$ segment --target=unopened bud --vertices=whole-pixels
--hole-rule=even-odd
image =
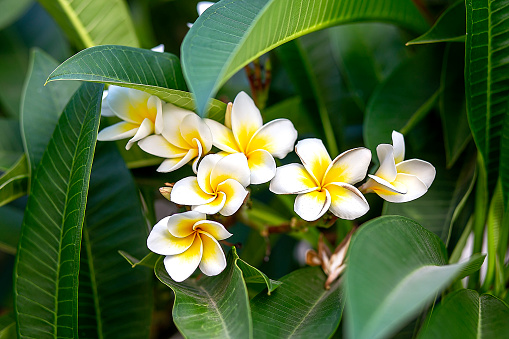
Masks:
[[[165,186],[167,187],[163,187],[159,188],[159,190],[162,196],[168,200],[170,200],[170,196],[172,189],[172,187]]]
[[[231,102],[230,101],[227,105],[226,111],[225,114],[225,126],[231,129],[232,127],[231,122],[231,118],[233,103]]]

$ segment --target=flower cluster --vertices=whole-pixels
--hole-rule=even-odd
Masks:
[[[227,217],[236,213],[244,203],[248,195],[248,185],[270,182],[269,191],[278,194],[296,194],[294,210],[304,221],[316,221],[329,211],[336,217],[351,220],[363,216],[370,208],[363,194],[373,192],[389,202],[406,202],[422,196],[430,186],[435,176],[435,168],[429,163],[418,159],[404,160],[405,149],[403,135],[393,131],[393,145],[385,144],[378,145],[377,150],[380,166],[374,175],[368,174],[369,180],[358,188],[353,186],[365,179],[371,160],[371,151],[362,147],[346,151],[332,159],[320,139],[304,139],[295,144],[298,133],[289,119],[277,119],[264,124],[260,112],[250,97],[242,91],[227,107],[224,125],[211,119],[202,119],[193,112],[174,106],[144,92],[110,85],[109,92],[103,103],[103,115],[115,115],[125,121],[103,129],[99,135],[99,140],[114,140],[129,138],[127,149],[137,142],[142,150],[165,159],[157,170],[163,172],[174,171],[194,159],[192,167],[196,176],[190,176],[177,181],[166,196],[175,204],[191,206],[189,211],[164,218],[155,225],[148,238],[147,245],[151,251],[165,256],[164,264],[170,276],[176,281],[186,280],[198,266],[203,273],[210,276],[219,274],[226,266],[225,256],[218,241],[232,236],[220,223],[206,219],[206,215],[220,214]],[[302,164],[293,163],[278,167],[274,158],[284,159],[294,148]],[[331,277],[337,276],[341,270],[331,269]],[[220,150],[217,154],[208,154],[214,146]]]

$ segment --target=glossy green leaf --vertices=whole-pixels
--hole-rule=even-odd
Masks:
[[[297,37],[331,26],[354,21],[388,21],[418,32],[427,29],[427,24],[412,2],[395,0],[381,2],[374,0],[355,1],[325,0],[314,1],[294,0],[246,0],[242,1],[224,0],[211,7],[198,18],[184,40],[181,48],[184,74],[192,91],[196,97],[199,112],[204,112],[209,100],[228,79],[250,61],[276,47]]]
[[[507,114],[505,118],[502,132],[500,160],[500,177],[502,189],[503,198],[505,206],[509,207],[509,114]]]
[[[20,130],[20,125],[18,121],[11,119],[0,118],[0,172],[4,172],[10,169],[19,159],[24,154]]]
[[[10,205],[0,207],[0,250],[7,253],[11,254],[15,254],[17,250],[18,243],[21,231],[21,227],[23,219],[23,210],[17,208]]]
[[[99,0],[61,0],[57,1],[51,0],[38,0],[52,16],[75,44],[83,48],[90,47],[97,45],[114,44],[132,46],[137,47],[139,43],[136,35],[127,4],[124,0],[111,0],[107,1]]]
[[[71,99],[60,118],[48,146],[34,175],[22,228],[15,267],[15,289],[14,293],[15,309],[19,338],[33,337],[40,338],[52,337],[77,338],[78,282],[81,238],[87,192],[99,121],[102,90],[103,86],[95,84],[83,84]]]
[[[0,316],[0,339],[11,339],[16,338],[16,323],[14,317],[10,314],[7,314]]]
[[[467,16],[466,63],[465,72],[467,107],[468,117],[475,143],[482,156],[487,175],[488,192],[492,192],[498,179],[500,150],[501,135],[504,118],[508,115],[509,105],[509,81],[506,75],[509,70],[509,65],[506,61],[509,57],[509,44],[507,44],[507,36],[509,32],[509,22],[506,18],[509,14],[509,1],[466,0]]]
[[[130,264],[133,269],[137,266],[143,266],[151,268],[154,268],[155,265],[160,256],[161,255],[151,252],[145,255],[141,260],[128,253],[125,251],[119,251],[119,254]]]
[[[445,247],[438,237],[410,219],[397,216],[384,216],[365,223],[356,234],[351,242],[345,280],[347,332],[349,338],[383,338],[392,335],[421,310],[440,291],[449,285],[470,263],[464,262],[447,266]],[[472,259],[478,262],[478,257]]]
[[[277,288],[281,285],[281,281],[276,281],[269,278],[262,272],[255,267],[251,265],[239,258],[236,262],[236,264],[241,270],[243,275],[244,281],[248,284],[265,284],[267,288],[267,295],[269,295]]]
[[[117,252],[123,249],[138,256],[146,252],[147,227],[142,211],[137,189],[129,171],[126,167],[114,144],[110,143],[101,143],[97,147],[92,168],[81,252],[78,305],[79,315],[78,324],[80,338],[118,338],[119,334],[124,338],[148,338],[152,311],[152,270],[145,268],[133,270]]]
[[[340,321],[343,308],[343,295],[339,280],[333,283],[328,291],[324,287],[326,277],[321,268],[316,267],[310,268],[309,267],[294,271],[280,279],[282,285],[270,296],[264,293],[257,295],[251,302],[251,309],[253,320],[254,338],[328,338],[334,333]]]
[[[187,88],[181,72],[180,62],[176,56],[168,53],[161,53],[148,50],[121,46],[98,46],[84,50],[65,61],[49,76],[48,81],[63,80],[79,80],[105,83],[142,90],[157,96],[165,101],[193,111],[195,107],[191,94],[186,92]],[[208,116],[216,119],[223,118],[226,105],[216,99],[211,107]]]
[[[461,42],[465,42],[465,32],[466,22],[465,3],[463,0],[459,0],[444,11],[431,28],[425,33],[419,37],[408,42],[407,45],[424,44],[442,42],[453,42],[457,41]]]
[[[4,205],[22,196],[26,195],[29,178],[28,166],[26,156],[22,155],[18,161],[5,173],[0,177],[0,206]]]
[[[496,339],[506,337],[509,332],[509,308],[505,303],[496,297],[487,294],[479,295],[477,291],[464,289],[457,291],[447,296],[432,314],[426,327],[424,327],[418,337],[423,339],[427,338],[440,339],[438,338],[485,339]]]
[[[4,0],[0,2],[0,30],[9,25],[17,19],[27,10],[29,6],[33,4],[33,0]]]

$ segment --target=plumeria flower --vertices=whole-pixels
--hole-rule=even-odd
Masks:
[[[212,135],[208,126],[198,115],[191,111],[177,107],[169,103],[165,103],[162,109],[163,127],[159,135],[152,135],[142,140],[138,143],[139,147],[146,152],[156,156],[166,158],[156,170],[160,172],[168,172],[173,171],[181,167],[193,159],[193,171],[197,173],[197,165],[200,158],[211,150],[212,146]]]
[[[228,106],[225,118],[225,126],[213,120],[205,119],[213,134],[213,144],[226,153],[244,153],[248,160],[249,168],[251,172],[251,184],[260,184],[270,181],[276,173],[276,166],[273,156],[282,159],[293,149],[298,133],[289,119],[276,119],[264,125],[260,112],[250,97],[244,92],[240,92],[236,97],[233,104]]]
[[[435,167],[428,162],[417,159],[404,160],[405,149],[404,138],[400,132],[393,131],[392,134],[393,145],[385,144],[381,144],[377,146],[377,154],[380,162],[380,166],[375,175],[369,175],[369,180],[363,185],[359,189],[365,193],[374,192],[387,201],[397,203],[407,202],[418,198],[425,194],[435,178],[436,172]]]
[[[162,219],[154,226],[147,239],[147,246],[151,251],[161,255],[165,255],[164,264],[167,271],[171,278],[177,282],[181,282],[188,278],[196,269],[198,266],[203,273],[208,276],[215,276],[222,272],[226,266],[226,260],[222,249],[218,241],[230,237],[232,234],[227,231],[222,224],[212,221],[206,220],[206,215],[195,211],[189,211],[182,213],[173,215]]]
[[[320,139],[305,139],[298,142],[295,149],[303,165],[294,163],[278,167],[275,176],[271,181],[269,189],[276,194],[298,194],[295,201],[294,210],[301,218],[307,221],[317,220],[329,210],[339,218],[351,220],[361,216],[367,212],[370,207],[361,192],[352,185],[362,180],[366,175],[371,158],[371,152],[365,148],[357,148],[344,152],[332,160]]]
[[[225,157],[215,154],[208,155],[200,162],[196,177],[187,177],[182,179],[175,183],[170,195],[170,200],[175,203],[185,205],[192,205],[192,209],[199,212],[209,214],[219,213],[225,216],[229,216],[235,213],[242,205],[248,193],[245,187],[249,186],[250,178],[250,174],[246,157],[240,153],[229,155]]]

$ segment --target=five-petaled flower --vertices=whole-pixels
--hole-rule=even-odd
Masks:
[[[171,201],[178,204],[187,205],[192,205],[192,210],[208,214],[212,214],[219,213],[225,216],[229,216],[235,213],[242,205],[248,193],[246,189],[250,182],[250,173],[246,157],[241,152],[223,157],[221,155],[213,154],[205,156],[199,165],[196,177],[186,177],[176,182],[171,192],[170,197]]]
[[[213,120],[205,119],[212,132],[214,145],[226,153],[244,153],[248,160],[249,168],[251,172],[251,184],[259,184],[267,182],[275,176],[276,166],[273,156],[282,159],[293,149],[298,133],[289,119],[276,119],[263,125],[261,114],[251,98],[244,92],[240,92],[235,99],[233,105],[229,104],[225,118],[225,126]]]
[[[344,152],[332,160],[320,139],[304,139],[297,143],[295,150],[304,165],[290,164],[277,168],[276,175],[271,181],[269,189],[276,194],[298,194],[294,206],[295,212],[303,219],[307,221],[313,221],[318,219],[329,210],[337,217],[350,220],[364,215],[370,207],[362,194],[353,184],[363,180],[366,175],[371,158],[371,152],[365,148],[357,148]]]
[[[199,266],[201,271],[206,275],[211,276],[217,275],[223,271],[226,266],[226,260],[222,249],[218,241],[228,238],[232,235],[225,229],[223,225],[217,222],[206,220],[206,215],[195,211],[189,211],[182,213],[173,215],[162,219],[152,229],[147,240],[147,246],[151,251],[161,255],[165,255],[164,265],[168,273],[173,280],[180,282],[188,278],[195,270]]]
[[[377,154],[381,165],[374,175],[369,175],[368,181],[359,188],[364,193],[374,192],[387,201],[397,203],[407,202],[418,198],[425,194],[432,183],[435,177],[436,172],[434,166],[428,162],[417,159],[404,160],[405,150],[404,137],[400,132],[393,131],[392,135],[393,145],[387,144],[381,144],[377,146]]]

